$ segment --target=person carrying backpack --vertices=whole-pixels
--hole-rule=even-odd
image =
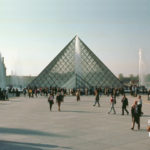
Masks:
[[[144,115],[143,114],[142,109],[142,98],[140,94],[138,98],[138,104],[137,102],[139,111],[140,116]]]
[[[138,127],[138,130],[140,130],[140,119],[139,108],[137,104],[137,101],[135,101],[131,108],[132,121],[132,125],[131,129],[134,130],[135,123],[137,123]]]

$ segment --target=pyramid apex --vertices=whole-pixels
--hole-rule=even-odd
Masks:
[[[78,38],[80,37],[76,34],[75,37],[75,38],[79,37]]]
[[[76,33],[75,39],[77,40],[78,39],[79,40],[80,39],[78,35]]]

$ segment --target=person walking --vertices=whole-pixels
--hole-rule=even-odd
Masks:
[[[54,95],[51,93],[48,98],[49,105],[50,107],[50,111],[52,111],[52,107],[54,103]]]
[[[80,101],[80,90],[78,88],[76,94],[77,102]]]
[[[139,114],[140,116],[143,115],[142,108],[142,99],[141,95],[139,95],[138,100],[138,104]]]
[[[116,101],[114,97],[113,96],[112,94],[111,97],[110,101],[111,105],[111,108],[109,112],[107,113],[110,114],[113,109],[114,113],[115,115],[116,113],[114,106],[116,103]]]
[[[62,100],[63,102],[63,97],[61,93],[59,92],[58,91],[56,98],[56,99],[58,106],[58,111],[62,111],[60,110],[61,104]]]
[[[137,123],[138,127],[138,130],[140,130],[140,119],[139,108],[137,104],[137,101],[135,101],[131,108],[132,121],[132,125],[131,129],[134,130],[135,123]]]
[[[99,97],[99,92],[97,88],[95,91],[95,104],[92,106],[96,106],[97,102],[98,103],[98,107],[100,107],[100,103],[99,102],[100,98]]]
[[[32,93],[32,89],[30,88],[28,89],[28,93],[29,99],[31,97]]]
[[[23,90],[24,98],[26,95],[27,92],[25,87]]]
[[[150,90],[149,88],[147,95],[148,93],[148,100],[150,100]]]
[[[122,115],[124,115],[124,109],[126,111],[127,115],[129,114],[128,110],[126,108],[128,105],[128,100],[126,96],[124,95],[121,102],[122,102]]]

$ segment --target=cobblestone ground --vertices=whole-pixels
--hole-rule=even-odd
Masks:
[[[135,131],[131,131],[131,116],[125,114],[123,117],[121,114],[121,97],[117,98],[116,110],[117,114],[108,114],[110,107],[109,101],[110,97],[102,96],[100,102],[102,107],[93,107],[94,97],[90,96],[85,96],[81,97],[81,101],[77,102],[75,97],[66,96],[63,104],[62,102],[61,112],[57,112],[57,103],[54,104],[52,113],[49,110],[49,106],[46,97],[31,98],[25,97],[13,98],[8,101],[0,101],[0,150],[135,150],[133,149],[140,150],[150,150],[150,139],[146,130],[148,123],[148,119],[150,119],[150,104],[147,100],[147,96],[143,96],[143,109],[144,115],[141,119],[141,130],[139,131],[137,130],[137,126],[135,126]],[[132,96],[127,96],[129,100],[129,105],[128,109],[129,111],[133,102],[136,98],[130,97]]]

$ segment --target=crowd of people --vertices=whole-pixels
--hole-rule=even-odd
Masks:
[[[67,92],[67,90],[62,88],[55,88],[57,87],[53,88],[52,87],[48,88],[38,88],[36,87],[32,88],[28,87],[30,88],[24,88],[23,91],[23,95],[26,96],[28,95],[30,99],[31,98],[32,98],[40,96],[47,96],[52,93],[54,95],[56,95],[58,92],[63,91],[63,92],[66,96]]]
[[[51,88],[38,88],[36,87],[32,88],[28,87],[23,89],[23,95],[32,98],[40,96],[45,96],[49,99],[48,100],[50,111],[52,111],[52,107],[54,103],[54,99],[55,97],[58,107],[58,111],[61,111],[61,104],[64,100],[64,97],[67,95],[76,95],[77,102],[80,101],[80,95],[95,95],[95,101],[93,105],[94,106],[96,106],[98,103],[98,107],[100,107],[100,99],[101,95],[110,96],[110,111],[108,111],[108,115],[109,114],[113,111],[114,114],[116,114],[115,105],[117,101],[117,97],[121,95],[122,97],[121,104],[122,102],[122,114],[123,116],[125,111],[129,116],[129,112],[127,109],[128,103],[128,99],[126,96],[125,90],[122,88],[95,88],[87,89],[89,88],[81,89],[72,89],[68,90],[63,88],[49,87]],[[136,97],[138,96],[137,100],[134,103],[131,108],[132,124],[132,128],[130,129],[134,130],[135,123],[137,123],[138,127],[139,130],[140,128],[140,118],[142,115],[143,114],[142,109],[142,98],[140,94],[138,97],[139,92],[138,88],[134,86],[135,87],[130,88],[130,93],[131,95]],[[0,100],[4,100],[8,99],[8,93],[6,90],[2,90],[0,87]],[[12,88],[14,89],[9,90],[7,90],[13,94],[13,96],[20,96],[20,92],[16,89]],[[150,93],[147,94],[149,94],[148,97],[150,94]]]
[[[129,93],[132,95],[130,96],[135,96],[135,97],[139,94],[148,94],[150,97],[150,89],[149,92],[146,88],[142,88],[137,86],[129,86],[131,87],[114,88],[107,87],[103,88],[99,87],[83,88],[74,89],[76,88],[70,89],[55,87],[49,87],[41,88],[33,87],[35,88],[31,87],[33,88],[28,87],[28,88],[24,88],[23,91],[24,95],[28,94],[29,93],[29,89],[30,89],[30,95],[31,93],[30,97],[33,97],[35,94],[35,96],[40,95],[48,95],[50,93],[54,93],[56,96],[57,91],[63,90],[64,94],[69,95],[75,95],[77,94],[77,90],[80,94],[81,95],[94,95],[95,93],[95,89],[97,89],[101,95],[102,94],[109,96],[113,94],[114,96],[114,94],[118,96],[120,95],[124,95],[125,93]]]
[[[74,88],[72,89],[68,89],[55,87],[51,87],[39,88],[35,87],[30,88],[30,87],[22,89],[24,90],[20,90],[17,88],[11,87],[6,90],[3,89],[1,93],[0,98],[1,96],[3,100],[4,98],[4,96],[2,96],[7,94],[4,93],[9,93],[6,95],[16,96],[18,97],[22,93],[26,96],[27,94],[30,98],[35,96],[36,98],[39,95],[46,95],[46,96],[51,93],[54,93],[52,94],[56,95],[57,91],[63,90],[64,94],[67,95],[74,95],[78,94],[78,100],[80,97],[80,95],[94,95],[95,93],[95,89],[98,89],[100,94],[103,94],[109,96],[113,94],[113,96],[115,91],[115,95],[119,96],[120,94],[123,95],[126,93],[130,93],[131,95],[136,97],[139,94],[147,94],[148,96],[148,100],[150,100],[150,91],[143,87],[142,88],[135,85],[133,85],[129,87],[117,88],[113,88],[107,87],[103,88],[99,87],[100,88],[95,87],[87,88],[79,88],[78,91]]]

